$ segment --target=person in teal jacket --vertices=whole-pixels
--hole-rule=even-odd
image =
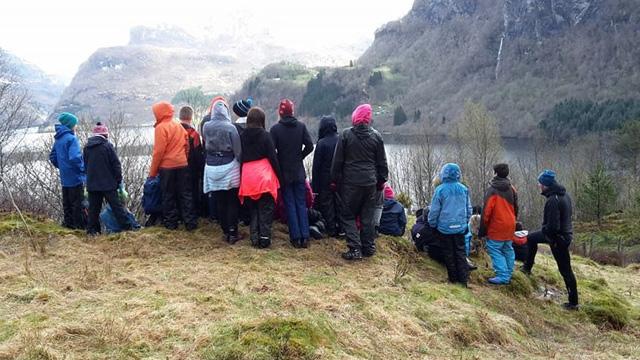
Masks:
[[[467,187],[460,183],[461,175],[460,167],[454,163],[448,163],[443,166],[440,175],[442,182],[436,189],[433,197],[428,218],[429,226],[437,230],[443,246],[444,257],[450,283],[459,283],[466,287],[468,279],[468,265],[466,260],[465,237],[472,212],[472,208]]]
[[[85,229],[86,225],[86,216],[84,213],[82,203],[84,199],[84,185],[86,181],[82,150],[75,134],[74,129],[78,122],[78,118],[73,114],[64,112],[59,115],[58,120],[61,123],[55,125],[55,141],[49,157],[50,161],[59,171],[62,188],[62,192],[64,219],[63,226],[72,229]]]

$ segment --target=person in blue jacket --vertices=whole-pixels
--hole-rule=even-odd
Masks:
[[[467,187],[460,183],[461,175],[460,167],[454,163],[448,163],[443,166],[440,175],[442,183],[436,189],[432,199],[428,220],[430,226],[437,229],[443,246],[445,265],[447,269],[449,282],[454,283],[459,283],[466,287],[468,279],[468,265],[466,260],[465,243],[465,235],[472,212],[472,208]]]
[[[382,234],[393,236],[403,236],[406,230],[407,220],[405,212],[405,209],[402,204],[395,199],[395,195],[393,189],[386,183],[383,191],[384,199],[383,209],[380,220],[379,231]]]
[[[85,229],[86,225],[86,216],[82,205],[84,198],[85,170],[81,148],[78,140],[73,130],[78,123],[78,119],[75,115],[65,112],[59,115],[58,120],[61,123],[55,125],[55,141],[49,157],[51,163],[59,170],[62,189],[62,196],[64,217],[63,226],[72,229]]]

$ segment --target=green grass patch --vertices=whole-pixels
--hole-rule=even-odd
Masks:
[[[588,316],[591,322],[596,325],[617,330],[621,330],[630,324],[631,318],[629,313],[628,306],[624,301],[615,296],[601,295],[583,306],[583,310]]]
[[[0,343],[2,343],[10,339],[16,334],[18,330],[18,326],[13,322],[8,321],[4,320],[0,320]]]

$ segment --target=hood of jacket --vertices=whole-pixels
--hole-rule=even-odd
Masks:
[[[489,182],[490,186],[494,188],[500,192],[505,192],[510,190],[511,188],[511,184],[509,179],[505,178],[501,178],[496,176]]]
[[[456,182],[460,181],[461,177],[461,169],[457,164],[453,163],[448,163],[443,166],[440,175],[440,177],[443,183],[452,182]]]
[[[156,119],[156,126],[163,122],[172,121],[174,113],[174,106],[169,103],[165,101],[160,102],[156,103],[152,106],[152,110],[154,115]]]
[[[229,113],[229,111],[225,103],[221,101],[217,101],[214,105],[212,112],[211,121],[222,121],[231,123],[231,119]]]
[[[279,123],[289,127],[295,127],[298,121],[297,118],[296,118],[292,116],[285,116],[287,117],[282,117],[279,121]]]
[[[60,124],[56,124],[55,127],[55,133],[54,137],[55,139],[59,139],[60,138],[66,134],[74,134],[73,130],[69,129],[67,126]]]
[[[405,210],[404,209],[401,203],[400,204],[397,200],[391,199],[385,199],[383,205],[383,210],[386,211],[397,210],[395,211],[399,212],[401,208],[403,212]]]
[[[319,133],[318,131],[319,136],[318,138],[319,140],[323,138],[333,134],[337,134],[337,127],[336,120],[332,117],[326,116],[321,119],[319,127]]]
[[[92,148],[105,143],[109,141],[104,137],[100,135],[96,135],[91,137],[87,140],[86,148]]]
[[[562,196],[566,194],[566,188],[563,186],[557,183],[555,183],[555,184],[547,188],[546,189],[542,194],[546,197],[550,197],[555,195]]]
[[[368,125],[361,124],[352,127],[352,131],[360,140],[368,138],[373,134],[373,129]]]

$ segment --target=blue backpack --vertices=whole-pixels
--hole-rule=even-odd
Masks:
[[[100,220],[105,227],[107,234],[119,233],[123,230],[121,226],[118,222],[110,206],[108,204],[100,214]],[[131,226],[132,230],[139,230],[141,227],[137,221],[135,217],[130,211],[126,210],[127,216],[128,221]]]
[[[162,194],[160,184],[160,179],[157,175],[157,177],[149,178],[145,181],[143,192],[142,202],[142,206],[144,210],[147,215],[162,213]]]

